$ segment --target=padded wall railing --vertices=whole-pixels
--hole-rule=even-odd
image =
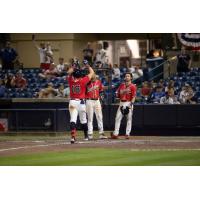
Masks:
[[[151,105],[135,105],[134,109],[133,120],[133,133],[135,129],[149,128],[160,129],[172,128],[174,129],[185,128],[195,128],[199,129],[199,135],[200,133],[200,104],[192,105],[157,105],[153,104]],[[59,107],[54,109],[50,108],[46,109],[37,108],[33,109],[26,106],[26,109],[0,109],[0,119],[8,119],[8,127],[9,131],[35,131],[58,132],[62,132],[69,131],[69,119],[70,121],[69,113],[67,107],[59,108]],[[114,130],[115,117],[118,107],[118,105],[103,105],[103,112],[104,126],[105,130]],[[124,130],[126,123],[125,119],[122,119],[121,130]],[[97,123],[95,118],[94,124],[94,128],[97,129]],[[79,127],[79,121],[78,124]]]

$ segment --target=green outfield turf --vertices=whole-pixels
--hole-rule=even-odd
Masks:
[[[200,151],[196,150],[175,150],[169,150],[155,151],[157,150],[149,151],[139,151],[124,149],[112,149],[88,148],[71,151],[73,150],[62,152],[53,152],[36,154],[32,154],[20,155],[14,156],[0,157],[0,165],[3,166],[65,166],[70,166],[68,165],[77,166],[139,166],[184,166],[200,166]]]

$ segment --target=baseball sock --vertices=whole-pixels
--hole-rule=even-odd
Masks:
[[[88,136],[88,128],[87,123],[83,123],[85,124],[81,124],[81,127],[84,132],[84,137],[87,138]]]
[[[70,124],[71,136],[74,137],[76,136],[76,126],[75,122],[70,122]]]

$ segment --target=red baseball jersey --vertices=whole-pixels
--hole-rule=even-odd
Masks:
[[[87,84],[90,80],[88,76],[82,77],[84,78],[75,79],[74,77],[70,76],[68,76],[67,79],[69,84],[70,90],[70,98],[73,99],[73,98],[76,99],[85,99],[86,90],[86,86]]]
[[[117,96],[121,99],[119,100],[126,101],[131,101],[136,95],[137,88],[136,85],[131,83],[130,85],[126,86],[125,82],[124,84],[123,82],[119,87],[116,92],[117,92]]]
[[[86,98],[95,99],[99,99],[100,93],[102,90],[103,92],[103,86],[100,80],[97,80],[93,82],[92,81],[88,83],[90,84],[87,85],[86,95]]]

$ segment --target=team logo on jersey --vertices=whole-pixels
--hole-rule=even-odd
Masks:
[[[121,95],[128,94],[132,93],[131,92],[130,88],[125,88],[127,89],[121,89],[120,92]]]
[[[87,87],[87,92],[91,92],[98,89],[100,87],[97,85],[92,86],[94,87]]]
[[[80,86],[81,85],[73,85],[72,88],[72,92],[75,94],[80,94],[80,89],[81,91]]]

